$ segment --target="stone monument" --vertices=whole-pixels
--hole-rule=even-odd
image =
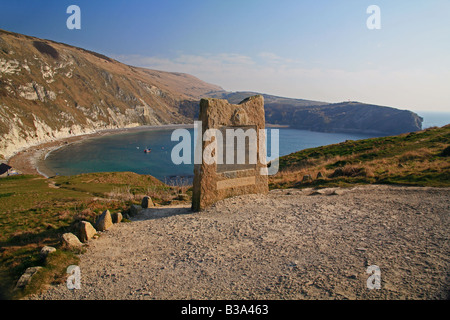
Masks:
[[[264,100],[262,96],[258,95],[246,99],[237,105],[231,104],[226,100],[220,99],[201,99],[199,119],[201,125],[197,139],[197,149],[201,146],[202,164],[194,164],[194,175],[192,207],[193,211],[200,211],[222,199],[244,194],[268,193],[268,181],[266,160]],[[204,156],[209,154],[214,161]]]

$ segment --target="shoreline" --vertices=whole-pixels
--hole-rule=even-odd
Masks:
[[[118,134],[162,129],[193,128],[193,124],[169,124],[165,125],[153,125],[133,127],[127,128],[107,129],[102,130],[92,133],[72,136],[32,146],[25,150],[20,151],[5,161],[9,165],[22,174],[39,175],[47,179],[56,174],[52,170],[45,165],[45,161],[52,152],[75,143],[80,143],[88,139]],[[288,128],[289,126],[278,125],[274,124],[266,124],[266,128]]]
[[[86,140],[110,135],[162,129],[189,128],[194,126],[190,124],[167,124],[169,125],[149,126],[143,126],[128,128],[107,129],[88,134],[77,135],[40,144],[31,147],[26,150],[20,151],[8,159],[6,159],[6,163],[22,174],[39,175],[48,178],[54,175],[54,174],[50,168],[46,167],[45,160],[52,152],[75,143],[80,143]]]

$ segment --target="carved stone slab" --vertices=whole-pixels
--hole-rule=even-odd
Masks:
[[[201,211],[221,199],[244,194],[268,193],[268,176],[263,174],[265,167],[265,149],[260,151],[260,146],[265,146],[265,136],[258,133],[265,129],[264,102],[263,96],[254,96],[244,100],[238,105],[230,104],[227,100],[219,99],[202,99],[200,103],[200,110],[199,119],[202,125],[201,137],[204,137],[205,132],[210,129],[215,129],[220,132],[223,139],[222,153],[218,150],[214,164],[209,164],[204,161],[194,166],[194,180],[192,210]],[[231,136],[227,136],[227,131],[249,135],[240,143]],[[214,138],[201,142],[202,155],[206,148],[218,138]],[[240,162],[237,158],[238,152],[246,156],[244,160]],[[229,157],[227,162],[227,155],[231,153]]]

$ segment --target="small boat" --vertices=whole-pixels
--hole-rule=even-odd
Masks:
[[[149,153],[153,150],[151,149],[146,149],[145,148],[144,153]]]

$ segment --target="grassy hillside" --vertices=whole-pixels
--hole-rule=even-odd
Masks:
[[[374,183],[445,187],[450,186],[450,125],[440,128],[432,128],[425,130],[391,137],[375,138],[358,141],[348,141],[338,144],[304,150],[280,158],[280,172],[269,180],[271,188],[308,187],[344,186],[359,183]],[[320,171],[322,178],[316,179]],[[312,179],[305,178],[308,174]]]
[[[76,232],[74,228],[75,223],[82,220],[94,223],[96,217],[107,209],[111,212],[126,212],[131,204],[140,204],[144,195],[150,195],[156,204],[166,204],[176,200],[179,192],[186,193],[188,187],[169,187],[153,177],[131,173],[124,172],[120,173],[96,173],[50,179],[30,175],[9,177],[0,179],[0,298],[19,297],[24,294],[38,290],[41,285],[62,281],[67,267],[72,264],[77,264],[79,252],[75,252],[60,250],[43,264],[39,256],[40,249],[46,245],[59,248],[61,234],[68,232]],[[43,270],[26,291],[13,296],[12,291],[18,279],[29,266],[44,266]]]

